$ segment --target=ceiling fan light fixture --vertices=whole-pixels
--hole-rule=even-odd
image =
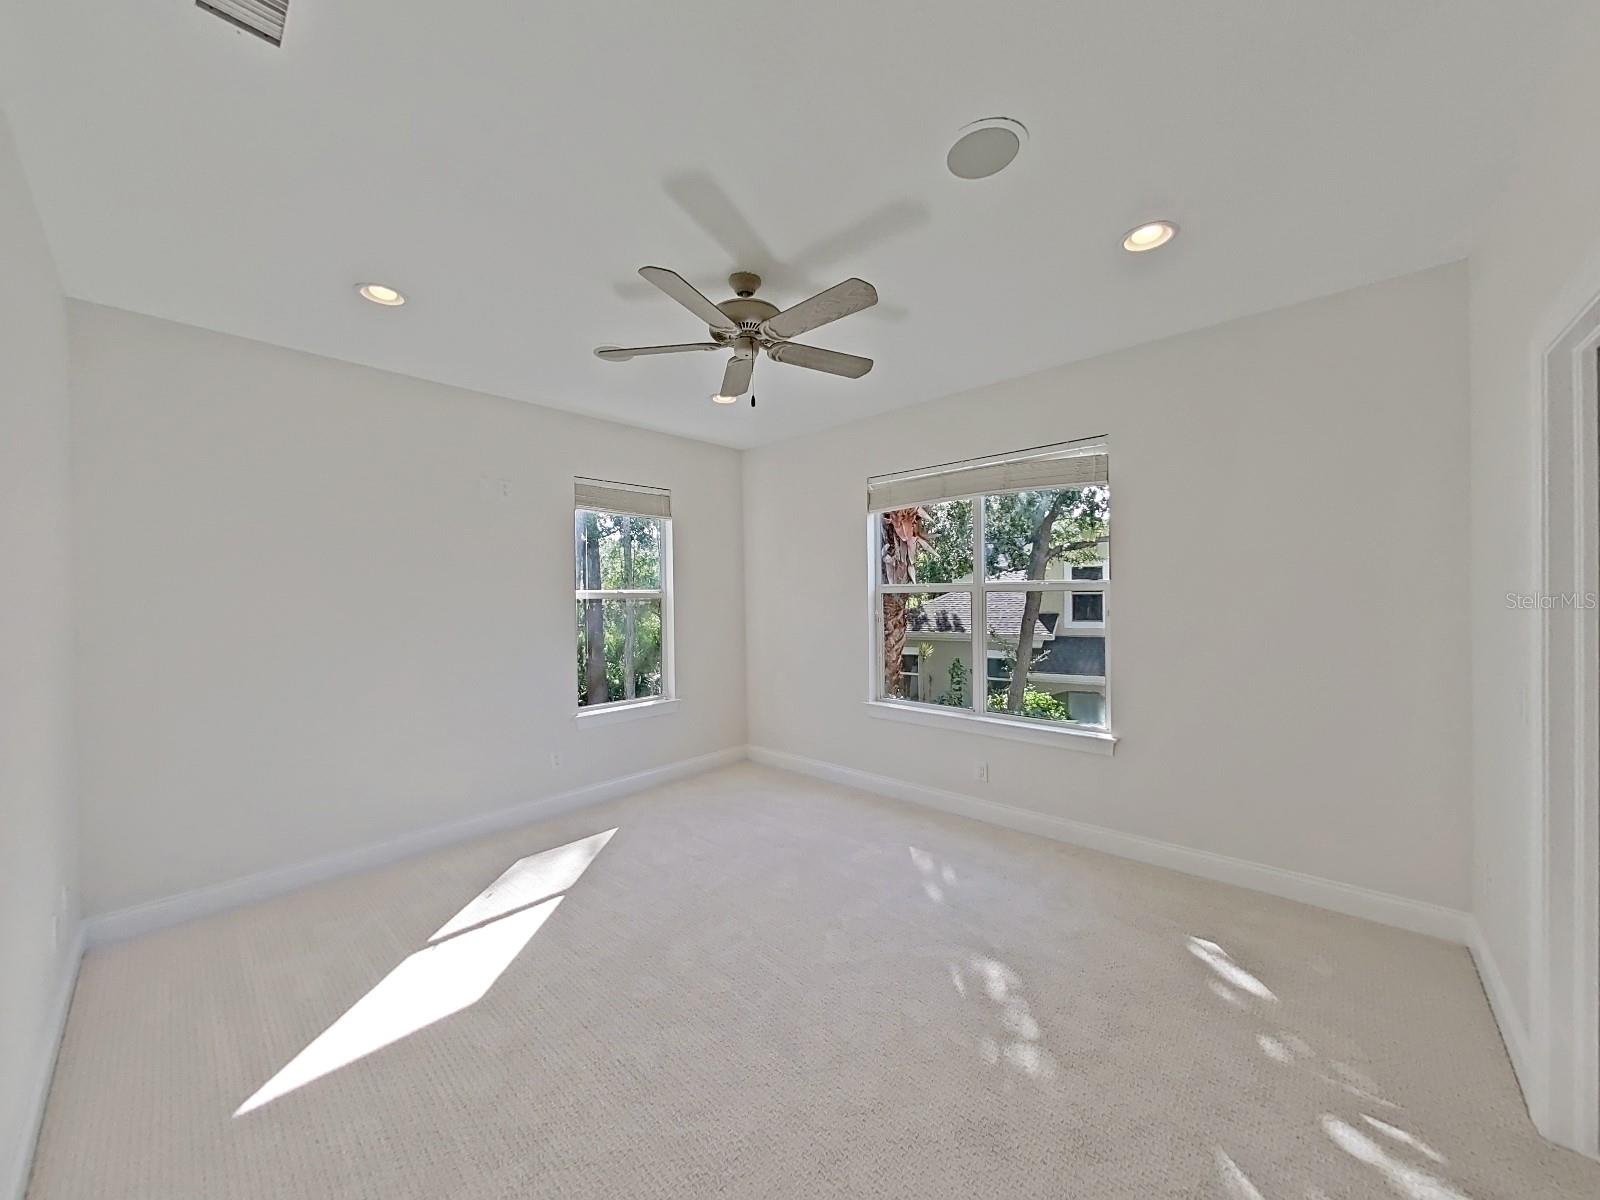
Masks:
[[[760,277],[748,272],[734,272],[729,281],[737,297],[717,305],[676,272],[655,265],[640,268],[638,274],[706,324],[711,341],[628,347],[601,345],[593,352],[605,361],[625,361],[636,356],[708,351],[730,352],[719,389],[708,398],[717,405],[734,405],[748,395],[753,407],[752,372],[763,353],[772,361],[856,380],[872,369],[872,359],[789,340],[877,304],[876,288],[855,276],[784,309],[754,295],[760,284]]]
[[[382,283],[368,282],[357,285],[358,294],[370,302],[387,307],[397,307],[406,304],[406,297],[398,290]]]
[[[990,177],[1005,169],[1017,156],[1028,135],[1026,127],[1011,118],[993,117],[974,122],[965,127],[947,154],[947,167],[954,176],[966,180],[975,180]]]
[[[1172,240],[1179,231],[1175,223],[1164,220],[1159,220],[1142,224],[1128,231],[1123,240],[1123,248],[1130,253],[1142,253],[1159,248]]]

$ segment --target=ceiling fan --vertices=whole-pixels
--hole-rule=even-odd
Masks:
[[[736,297],[715,304],[674,271],[647,265],[638,274],[708,324],[710,342],[625,348],[602,346],[595,349],[596,356],[609,361],[625,361],[635,356],[696,351],[732,350],[716,402],[732,403],[750,390],[755,360],[763,350],[773,361],[852,378],[864,376],[874,365],[871,359],[794,342],[790,339],[878,303],[877,291],[863,279],[851,278],[783,310],[754,295],[762,282],[757,274],[736,271],[728,279]]]

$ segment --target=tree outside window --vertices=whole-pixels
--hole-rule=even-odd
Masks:
[[[579,508],[574,516],[577,636],[577,694],[580,707],[661,697],[665,689],[664,573],[668,523],[667,519]]]
[[[1105,727],[1105,629],[1109,588],[1110,497],[1102,450],[1093,461],[1100,473],[1077,486],[1014,488],[885,509],[873,515],[872,528],[879,567],[875,591],[883,670],[880,698],[922,702],[1041,721]],[[1009,465],[992,461],[951,471],[992,480]],[[920,687],[911,695],[901,660],[915,646]],[[978,612],[983,614],[982,634],[974,630]],[[1031,471],[1048,482],[1049,468]],[[1076,466],[1080,477],[1097,468]]]

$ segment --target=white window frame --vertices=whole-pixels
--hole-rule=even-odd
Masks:
[[[1077,620],[1073,614],[1073,605],[1068,604],[1059,618],[1053,636],[1091,635],[1097,636],[1104,630],[1105,624],[1104,620]],[[1081,582],[1108,583],[1110,579],[1076,581]],[[1105,610],[1105,600],[1102,594],[1102,618]],[[1101,588],[1101,594],[1107,589]]]
[[[992,581],[984,578],[985,515],[983,497],[1000,493],[988,492],[942,497],[935,503],[972,502],[972,581],[961,583],[927,583],[889,584],[881,582],[881,511],[868,511],[866,544],[870,614],[866,709],[872,717],[941,728],[957,729],[1015,740],[1111,754],[1118,738],[1114,732],[1110,681],[1112,648],[1109,622],[1072,622],[1070,601],[1059,618],[1053,636],[1095,636],[1105,638],[1106,674],[1102,677],[1070,677],[1076,690],[1100,692],[1105,698],[1105,727],[1043,721],[1010,714],[995,714],[986,710],[990,640],[987,624],[987,597],[994,592],[1103,592],[1108,616],[1113,572],[1109,547],[1102,579],[1071,579],[1070,566],[1063,580]],[[976,679],[979,664],[983,670],[983,685],[972,687],[966,708],[883,698],[883,597],[891,594],[932,596],[967,592],[971,617],[970,678]]]
[[[996,674],[993,665],[997,659],[1003,665],[1005,657],[1004,652],[991,649],[986,652],[985,663],[985,685],[1003,680],[1009,687],[1009,676],[1001,676]]]
[[[659,600],[661,608],[662,640],[661,694],[655,696],[604,701],[598,704],[578,704],[574,694],[574,719],[582,724],[604,720],[608,722],[639,717],[665,715],[676,710],[678,703],[675,675],[675,636],[673,572],[673,520],[671,516],[632,513],[618,510],[586,507],[573,509],[574,521],[579,512],[595,512],[614,517],[628,516],[660,522],[662,527],[660,557],[660,587],[652,589],[592,589],[574,588],[574,602],[590,599],[607,600]],[[578,550],[574,536],[574,554]]]
[[[906,648],[902,654],[902,668],[899,673],[899,677],[903,680],[910,678],[916,681],[917,690],[920,694],[922,686],[922,658],[919,646],[915,648]],[[904,669],[904,660],[907,656],[915,658],[917,662],[917,669],[910,673]]]

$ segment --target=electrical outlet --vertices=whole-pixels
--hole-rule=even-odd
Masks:
[[[975,773],[976,780],[982,782],[988,782],[989,778],[989,764],[985,761],[981,761],[976,764]]]
[[[563,765],[563,756],[561,752],[552,752],[550,756],[550,764],[553,769],[560,769]]]

